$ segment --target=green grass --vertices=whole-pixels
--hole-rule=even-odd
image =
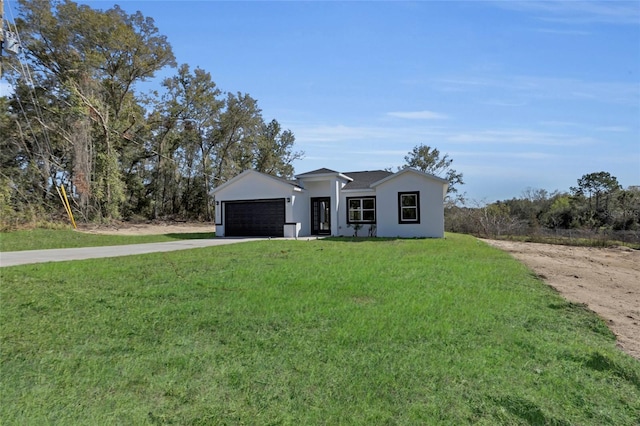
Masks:
[[[178,239],[197,239],[214,238],[216,233],[175,233],[156,235],[126,236],[120,235],[102,235],[85,233],[68,229],[61,230],[47,229],[35,229],[29,230],[0,233],[0,251],[16,251],[61,248],[67,248],[88,247],[133,244],[174,241]]]
[[[600,319],[581,305],[568,303],[508,255],[466,236],[451,235],[441,240],[360,240],[264,241],[134,257],[56,263],[3,268],[0,305],[1,342],[0,415],[3,424],[260,424],[366,424],[637,425],[640,421],[640,362],[616,349],[614,336]]]

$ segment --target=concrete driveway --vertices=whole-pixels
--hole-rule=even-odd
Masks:
[[[27,264],[99,258],[114,257],[181,250],[261,240],[265,238],[215,238],[213,239],[183,240],[168,242],[96,247],[36,250],[9,252],[0,252],[0,267],[6,267]]]

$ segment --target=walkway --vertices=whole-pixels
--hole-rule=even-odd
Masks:
[[[183,240],[169,242],[151,243],[128,245],[74,248],[4,252],[0,253],[0,267],[4,267],[36,263],[51,262],[125,256],[159,252],[165,252],[197,248],[238,243],[243,242],[260,240],[264,238],[215,238],[211,239]]]

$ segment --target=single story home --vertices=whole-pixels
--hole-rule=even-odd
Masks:
[[[444,200],[448,186],[447,180],[414,169],[406,168],[395,173],[381,170],[342,173],[323,168],[295,176],[296,180],[288,180],[251,170],[246,171],[214,189],[216,232],[218,236],[263,236],[296,238],[316,235],[337,236],[353,236],[356,232],[360,236],[401,237],[423,237],[440,238],[444,236]]]

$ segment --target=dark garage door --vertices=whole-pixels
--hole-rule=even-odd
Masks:
[[[284,237],[285,209],[285,199],[277,199],[275,200],[237,201],[229,202],[225,202],[225,236],[261,236]]]

